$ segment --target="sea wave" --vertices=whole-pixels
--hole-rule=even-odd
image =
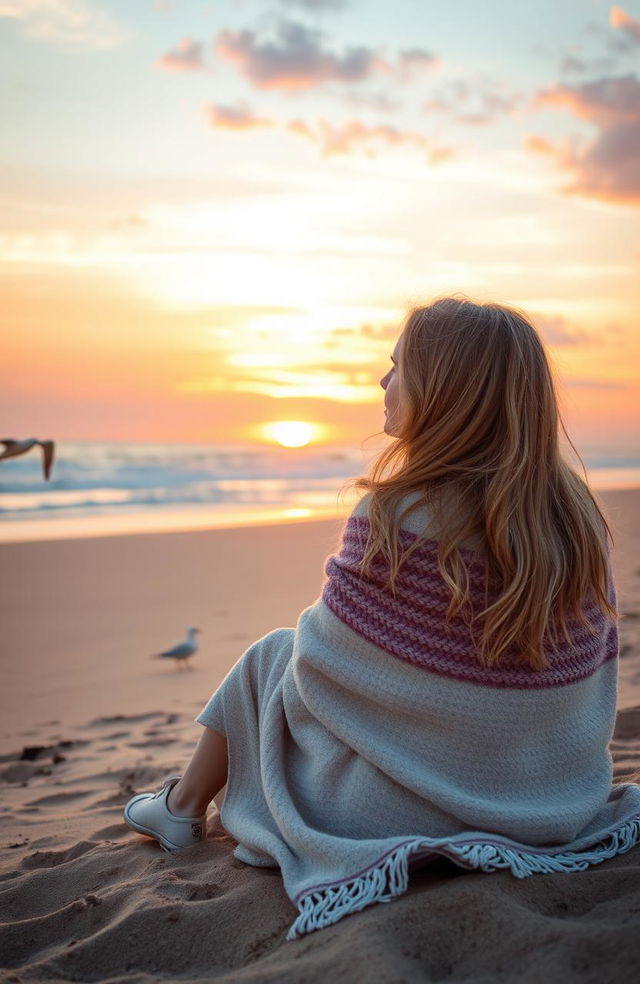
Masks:
[[[5,532],[13,524],[41,523],[55,525],[56,521],[104,516],[137,516],[211,507],[212,515],[224,508],[227,518],[235,509],[240,517],[252,506],[264,509],[329,509],[338,505],[351,479],[364,473],[377,449],[311,447],[298,449],[205,445],[139,444],[116,442],[59,442],[50,481],[44,482],[41,463],[36,452],[0,462],[0,525]],[[640,454],[595,448],[583,455],[591,485],[597,489],[640,487]]]

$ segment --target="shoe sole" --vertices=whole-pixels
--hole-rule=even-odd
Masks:
[[[127,804],[124,811],[124,820],[131,828],[138,832],[151,837],[157,841],[165,852],[170,853],[186,849],[185,848],[170,841],[157,832],[148,828],[134,820],[129,814],[128,809],[131,804]]]

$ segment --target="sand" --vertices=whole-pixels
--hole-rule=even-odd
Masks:
[[[408,894],[388,904],[374,906],[294,942],[284,935],[296,915],[276,870],[252,868],[233,858],[234,841],[220,826],[217,809],[211,809],[208,840],[183,855],[166,856],[153,841],[132,833],[121,821],[122,806],[133,792],[157,787],[163,777],[182,770],[201,729],[192,719],[247,645],[277,625],[294,625],[300,611],[316,599],[323,580],[322,561],[337,545],[340,524],[334,520],[248,529],[134,535],[0,545],[0,581],[3,683],[0,734],[0,907],[0,976],[6,981],[220,981],[229,982],[412,981],[625,982],[638,979],[640,967],[640,848],[578,873],[533,876],[520,881],[508,873],[467,872],[444,860],[413,874]],[[612,748],[616,781],[623,781],[640,762],[640,490],[602,494],[617,539],[614,560],[622,611],[619,710]],[[200,650],[183,672],[150,655],[181,639],[190,623],[202,629]]]

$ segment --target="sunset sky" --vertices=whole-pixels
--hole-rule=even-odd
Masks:
[[[640,427],[640,0],[619,7],[597,0],[539,0],[520,3],[353,0],[0,0],[1,150],[0,283],[2,322],[0,417],[4,436],[92,440],[246,442],[269,440],[266,424],[284,420],[309,421],[319,441],[355,445],[383,426],[381,378],[407,308],[450,291],[521,307],[532,317],[550,351],[570,432],[579,446],[633,447]]]

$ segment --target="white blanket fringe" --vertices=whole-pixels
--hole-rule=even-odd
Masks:
[[[640,841],[640,815],[621,824],[590,850],[553,854],[537,853],[518,850],[496,843],[457,843],[431,838],[416,838],[398,847],[379,864],[357,877],[338,885],[325,887],[307,893],[296,902],[300,912],[287,934],[287,940],[293,940],[307,933],[334,924],[346,915],[359,911],[375,903],[388,902],[407,891],[409,878],[409,859],[413,854],[430,849],[437,853],[448,856],[462,867],[490,872],[508,867],[516,878],[524,878],[537,873],[567,872],[584,870],[590,865],[599,863],[618,854],[626,853]]]

